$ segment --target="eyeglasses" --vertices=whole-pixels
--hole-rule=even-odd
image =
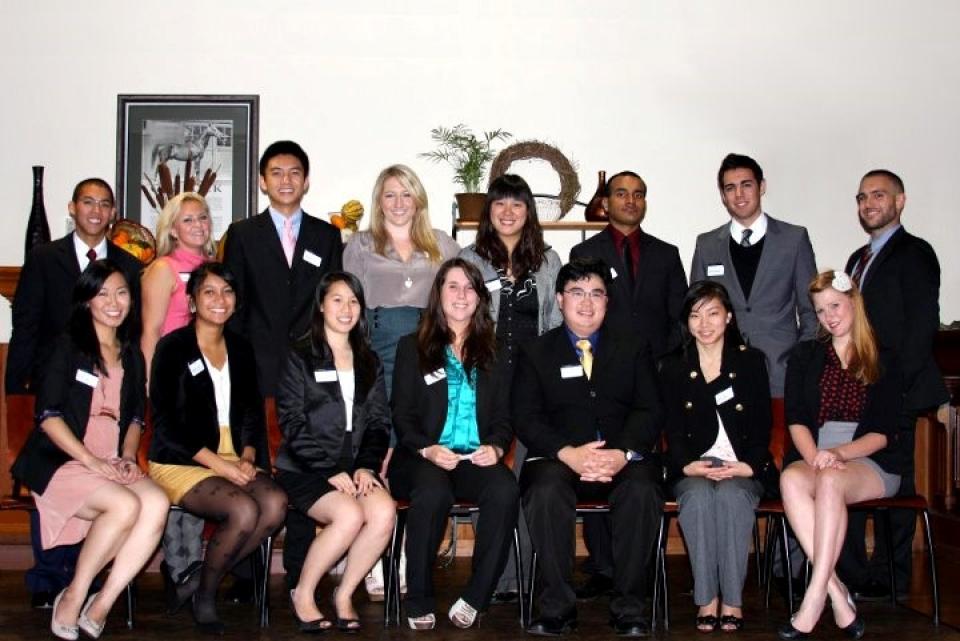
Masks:
[[[607,298],[607,294],[604,290],[595,289],[588,292],[580,288],[572,288],[562,292],[578,302],[582,301],[587,298],[594,302],[599,302]]]
[[[94,208],[99,207],[103,209],[112,209],[114,204],[113,201],[108,199],[102,200],[97,200],[93,198],[86,197],[79,200],[78,203],[83,206],[89,208]]]

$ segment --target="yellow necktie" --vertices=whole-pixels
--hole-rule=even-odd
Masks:
[[[586,339],[577,340],[576,346],[580,349],[582,354],[581,361],[582,366],[587,378],[591,378],[593,362],[592,347],[590,341]]]

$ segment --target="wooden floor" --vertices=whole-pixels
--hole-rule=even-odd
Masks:
[[[482,618],[480,627],[467,631],[456,630],[445,617],[439,617],[438,630],[422,633],[396,628],[386,631],[382,628],[382,606],[368,602],[365,596],[356,601],[365,626],[356,639],[402,639],[476,641],[532,639],[519,630],[515,605],[495,606]],[[960,631],[949,625],[933,626],[929,617],[916,610],[929,611],[925,573],[918,555],[916,587],[905,607],[892,608],[888,603],[860,605],[860,610],[867,622],[867,639],[898,641],[936,639],[960,641]],[[195,633],[189,613],[170,618],[160,615],[162,593],[159,575],[150,572],[137,581],[140,595],[135,631],[127,631],[123,621],[125,613],[122,606],[116,606],[102,638],[106,640],[186,641],[203,637]],[[52,638],[49,632],[49,611],[30,610],[23,584],[23,572],[6,570],[0,576],[0,640]],[[273,640],[303,638],[295,629],[284,596],[282,576],[274,575],[271,584],[272,623],[268,629],[256,628],[256,615],[252,606],[221,605],[221,615],[228,624],[226,639],[256,639]],[[764,610],[755,575],[751,573],[745,596],[746,625],[739,634],[713,634],[730,641],[741,639],[775,639],[775,628],[787,620],[783,600],[777,595],[769,611]],[[672,624],[669,633],[658,629],[654,638],[703,639],[693,628],[694,609],[689,594],[681,593],[691,585],[685,556],[670,557],[671,609]],[[943,555],[941,562],[941,589],[944,595],[945,617],[955,625],[960,625],[960,566],[955,555]],[[580,630],[569,639],[613,639],[607,623],[607,606],[603,600],[579,605]],[[469,570],[469,559],[459,558],[450,569],[437,569],[441,607],[446,608],[457,596],[457,586],[462,585]],[[817,630],[817,639],[843,639],[827,614]],[[319,593],[328,595],[333,584],[323,583]],[[346,636],[336,632],[327,632],[325,638]]]

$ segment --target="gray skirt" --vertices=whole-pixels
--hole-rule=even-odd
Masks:
[[[820,428],[817,441],[818,448],[823,450],[833,448],[851,442],[858,426],[857,422],[827,421]],[[900,475],[888,473],[869,457],[862,457],[848,461],[861,464],[870,468],[878,474],[883,484],[884,490],[883,498],[891,497],[896,494],[899,489],[901,481]]]

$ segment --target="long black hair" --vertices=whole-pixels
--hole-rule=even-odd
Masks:
[[[79,277],[73,289],[71,313],[67,325],[67,331],[80,352],[92,360],[100,373],[108,375],[90,309],[90,302],[99,294],[108,278],[115,273],[120,274],[130,294],[130,306],[127,315],[117,330],[117,337],[121,344],[121,354],[137,342],[135,332],[138,325],[136,306],[131,288],[126,276],[117,263],[109,259],[91,261]]]
[[[346,284],[358,301],[360,309],[358,321],[348,334],[348,341],[354,354],[356,378],[367,388],[372,387],[376,374],[376,356],[370,345],[366,315],[365,295],[360,280],[351,273],[343,271],[332,271],[323,275],[316,288],[313,314],[309,334],[310,342],[315,354],[324,359],[333,359],[333,353],[327,341],[322,307],[326,294],[335,283],[341,282]]]
[[[477,254],[492,264],[494,268],[505,269],[509,266],[514,277],[518,281],[523,279],[529,274],[539,270],[544,261],[546,249],[541,226],[538,219],[535,199],[529,186],[522,177],[512,174],[504,174],[490,183],[478,227],[475,245]],[[527,214],[518,243],[509,256],[506,246],[499,237],[491,219],[491,209],[493,202],[505,199],[512,199],[526,204]]]
[[[417,332],[418,353],[421,371],[427,374],[445,366],[445,348],[454,342],[456,336],[447,324],[441,302],[441,293],[447,274],[454,268],[461,268],[478,296],[478,305],[472,317],[463,346],[462,361],[464,369],[468,374],[475,368],[486,369],[492,364],[496,356],[496,335],[490,313],[491,296],[484,283],[482,273],[472,264],[459,256],[446,261],[440,266],[431,288],[426,309],[422,315]]]
[[[737,323],[733,306],[726,288],[720,283],[709,280],[701,280],[690,285],[684,297],[680,317],[681,333],[683,340],[683,349],[689,355],[691,349],[695,348],[695,340],[689,331],[688,322],[689,317],[694,308],[709,300],[717,300],[726,311],[731,314],[731,319],[726,327],[724,335],[724,349],[739,347],[743,342]]]

